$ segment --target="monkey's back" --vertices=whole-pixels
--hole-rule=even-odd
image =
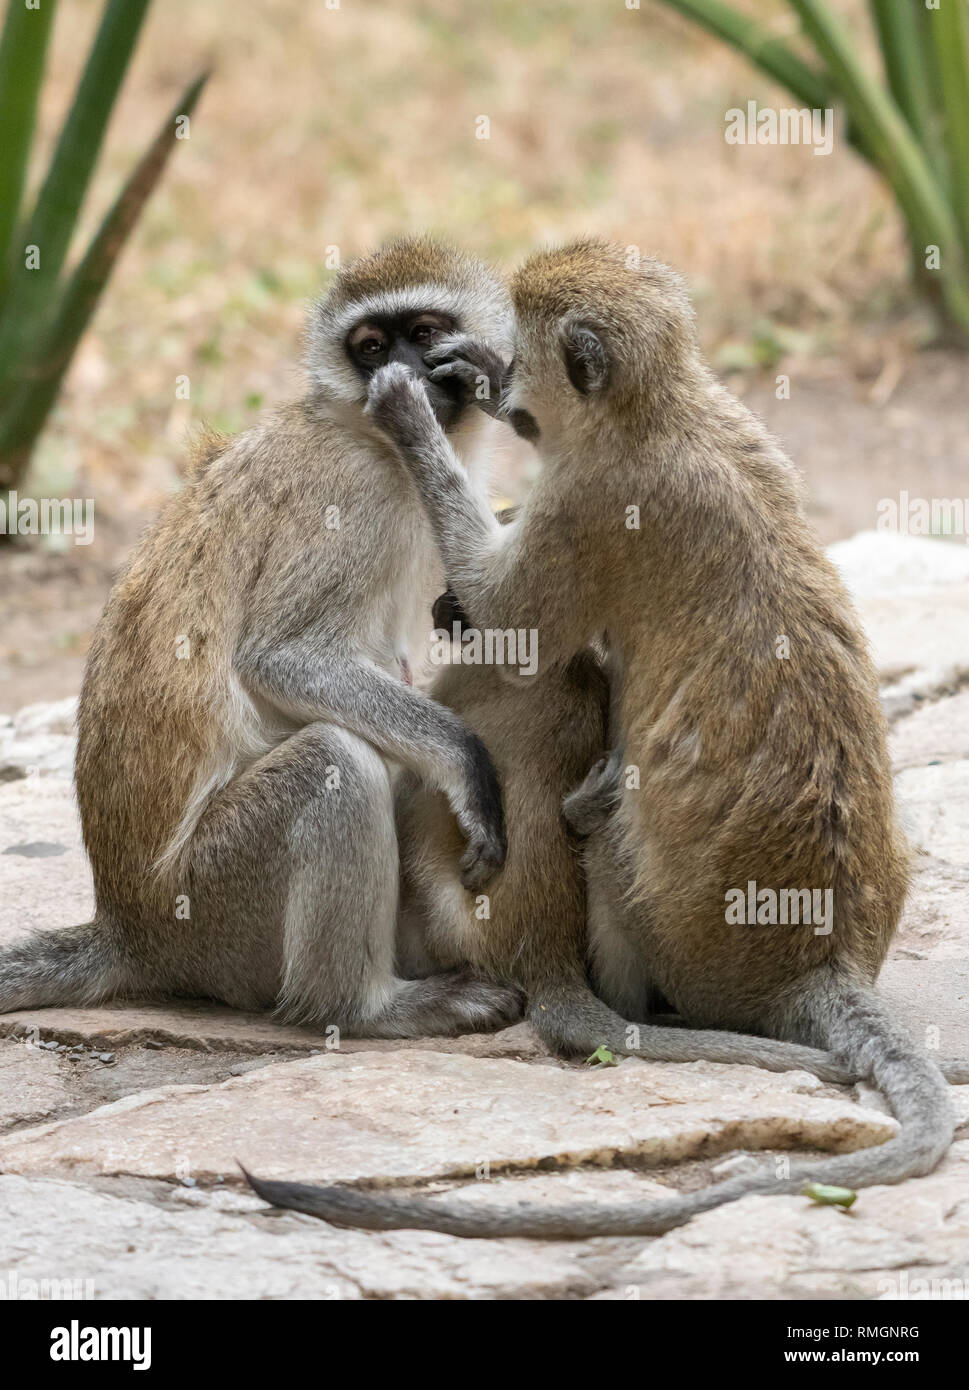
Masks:
[[[729,450],[724,463],[741,472],[723,484],[700,517],[685,508],[666,541],[678,550],[678,563],[650,589],[657,600],[644,645],[662,658],[627,668],[621,698],[628,762],[640,768],[641,789],[625,792],[619,815],[643,846],[638,893],[647,902],[657,958],[670,966],[659,985],[696,1019],[743,1029],[764,1016],[764,1002],[806,971],[833,960],[866,979],[874,979],[896,927],[908,883],[908,851],[895,812],[885,727],[875,676],[862,629],[838,574],[821,551],[803,514],[789,464],[757,421],[739,406],[733,417],[748,448]],[[833,894],[834,930],[816,934],[810,925],[773,922],[735,923],[727,918],[728,895],[752,884],[774,892],[807,890]],[[719,435],[712,433],[710,456],[712,477]]]

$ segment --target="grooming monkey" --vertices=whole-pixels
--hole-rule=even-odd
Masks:
[[[391,444],[366,413],[368,389],[379,367],[393,362],[426,379],[428,347],[454,331],[477,334],[500,349],[511,329],[507,292],[482,265],[427,239],[403,240],[344,268],[311,319],[307,395],[232,441],[210,446],[141,544],[111,593],[92,645],[80,700],[76,782],[85,843],[93,867],[97,913],[90,924],[35,936],[0,952],[0,1010],[95,1002],[117,995],[210,997],[246,1010],[276,1006],[286,1021],[336,1025],[360,1035],[402,1037],[495,1027],[518,1016],[517,992],[465,973],[402,981],[392,970],[399,881],[392,784],[401,765],[444,795],[462,830],[461,880],[469,890],[482,888],[504,860],[505,841],[499,783],[483,744],[458,717],[411,686],[410,665],[426,638],[426,613],[442,582],[439,555],[415,487]],[[460,383],[427,382],[427,400],[461,456],[472,466],[484,416],[467,406]]]
[[[514,361],[502,398],[502,411],[525,426],[542,456],[542,474],[515,524],[501,530],[470,490],[430,409],[423,384],[392,368],[374,385],[372,415],[397,443],[428,508],[457,600],[475,626],[538,629],[542,667],[566,662],[604,627],[616,667],[614,756],[595,767],[567,808],[575,823],[591,832],[587,848],[593,961],[603,1003],[596,1040],[615,1050],[663,1060],[697,1057],[696,1033],[643,1026],[632,1048],[616,1010],[642,1018],[658,990],[690,1026],[742,1030],[832,1050],[848,1071],[871,1079],[885,1094],[901,1125],[897,1137],[874,1149],[793,1167],[790,1178],[746,1177],[650,1205],[483,1208],[457,1200],[381,1197],[358,1191],[256,1182],[266,1199],[344,1224],[384,1228],[416,1226],[467,1236],[658,1234],[709,1208],[753,1192],[790,1192],[811,1180],[855,1187],[929,1172],[951,1143],[954,1121],[943,1071],[895,1026],[871,987],[896,928],[908,881],[908,854],[897,824],[877,685],[859,625],[840,580],[808,529],[795,470],[759,422],[715,380],[698,355],[690,306],[678,276],[653,260],[631,268],[620,249],[586,242],[529,259],[512,285],[517,322]],[[752,881],[758,888],[831,890],[834,928],[731,921],[725,905]],[[757,1041],[725,1038],[720,1060],[759,1062]],[[495,369],[490,356],[466,345],[451,374]],[[969,1081],[969,1068],[950,1064],[951,1079]]]

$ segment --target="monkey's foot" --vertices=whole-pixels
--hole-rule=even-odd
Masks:
[[[601,828],[606,822],[618,804],[620,792],[620,782],[623,754],[621,749],[617,749],[595,763],[581,784],[563,800],[563,811],[566,821],[576,834],[586,836]]]
[[[357,1036],[400,1038],[426,1036],[449,1036],[472,1032],[495,1031],[520,1021],[524,1014],[524,996],[517,988],[498,983],[465,970],[411,981],[399,981],[393,999],[379,1017],[367,1021]]]

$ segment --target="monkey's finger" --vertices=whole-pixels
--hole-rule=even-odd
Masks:
[[[402,448],[413,448],[419,440],[434,434],[441,429],[428,398],[424,380],[399,363],[392,363],[378,370],[372,379],[364,412]]]
[[[445,337],[432,344],[424,353],[424,357],[427,362],[442,362],[452,357],[460,357],[465,358],[473,356],[478,345],[466,335],[457,334]]]
[[[399,390],[403,390],[415,384],[420,384],[419,379],[413,371],[403,363],[393,362],[377,368],[370,379],[367,391],[368,408],[387,394]]]
[[[441,365],[435,368],[428,374],[431,381],[438,382],[449,378],[456,377],[470,384],[478,375],[486,375],[472,364],[464,360],[456,360]]]

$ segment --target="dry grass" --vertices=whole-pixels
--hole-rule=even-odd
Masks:
[[[202,419],[237,430],[261,407],[296,390],[299,328],[306,300],[325,284],[324,249],[335,244],[345,257],[394,233],[431,227],[494,259],[513,262],[535,243],[595,231],[665,257],[685,271],[696,294],[705,345],[722,364],[786,352],[809,362],[833,356],[877,373],[888,338],[894,351],[921,330],[906,298],[904,242],[888,196],[857,158],[841,147],[825,159],[804,148],[726,146],[724,109],[747,101],[787,102],[745,63],[648,0],[635,12],[618,0],[504,0],[478,5],[458,0],[345,0],[334,10],[319,0],[165,0],[153,9],[115,121],[88,214],[89,227],[184,79],[210,61],[216,70],[186,143],[180,146],[87,337],[36,465],[42,483],[95,494],[103,517],[146,510],[172,481],[185,427]],[[59,13],[43,118],[45,140],[52,139],[100,8],[95,0],[74,0]],[[191,378],[191,402],[175,401],[175,376]],[[491,139],[475,139],[475,121],[489,116]],[[784,24],[781,6],[757,4]]]

